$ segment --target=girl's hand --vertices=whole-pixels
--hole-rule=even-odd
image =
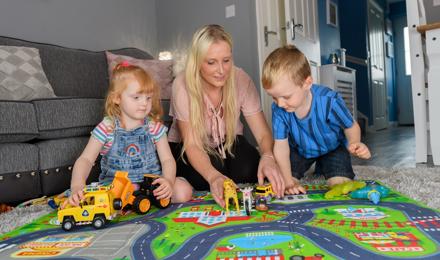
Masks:
[[[362,159],[369,159],[371,156],[370,152],[367,146],[364,144],[360,142],[356,143],[353,143],[349,144],[348,149],[349,152],[353,155],[358,157]]]
[[[276,194],[278,198],[284,197],[285,184],[281,174],[281,172],[273,156],[263,154],[260,159],[258,170],[258,181],[259,185],[264,185],[264,176],[268,179],[272,186],[273,190]]]
[[[210,180],[209,185],[210,183],[210,192],[217,204],[223,208],[225,207],[224,195],[223,190],[223,184],[227,177],[221,174],[217,174],[219,175]]]
[[[61,206],[62,209],[66,207],[69,204],[73,206],[79,206],[80,201],[84,199],[84,195],[83,188],[84,190],[84,185],[80,185],[80,186],[71,188],[71,193],[67,200],[65,200],[63,204]]]
[[[300,184],[299,180],[293,177],[290,178],[286,180],[285,181],[286,186],[285,191],[286,194],[298,194],[302,193],[305,194],[306,192],[305,188]]]
[[[171,197],[173,193],[173,186],[171,182],[167,179],[163,177],[160,177],[158,178],[152,182],[152,186],[153,185],[159,184],[159,188],[158,186],[153,192],[153,195],[158,199],[171,199]]]

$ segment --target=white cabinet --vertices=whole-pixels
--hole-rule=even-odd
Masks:
[[[321,84],[327,86],[332,89],[338,92],[346,103],[347,107],[351,112],[355,120],[357,120],[356,83],[355,74],[356,70],[336,64],[329,64],[327,65],[322,65],[320,68],[320,80]]]

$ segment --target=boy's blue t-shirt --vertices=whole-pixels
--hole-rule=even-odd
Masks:
[[[284,139],[288,138],[290,146],[297,149],[300,155],[306,158],[315,158],[332,151],[342,144],[347,145],[347,141],[344,132],[344,128],[350,128],[354,123],[353,118],[344,101],[338,93],[327,87],[313,84],[311,90],[313,98],[310,110],[307,116],[299,120],[294,112],[288,112],[274,103],[272,105],[272,127],[274,139]]]

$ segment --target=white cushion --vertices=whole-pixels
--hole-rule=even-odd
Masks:
[[[55,97],[54,91],[48,81],[41,64],[41,60],[38,49],[26,47],[6,46],[0,46],[0,100],[30,100],[42,98],[48,98]]]

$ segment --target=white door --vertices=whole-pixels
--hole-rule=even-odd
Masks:
[[[265,59],[272,51],[286,43],[285,37],[286,39],[285,29],[281,28],[285,25],[284,16],[284,0],[275,0],[277,1],[269,0],[257,0],[256,8],[257,16],[257,29],[258,41],[259,63],[259,67],[260,79],[261,79],[262,68]],[[271,125],[271,110],[272,98],[265,92],[261,85],[261,92],[263,111],[270,127]],[[260,85],[261,81],[255,84]]]
[[[316,0],[257,0],[256,4],[257,22],[258,49],[259,53],[259,70],[261,76],[262,67],[265,59],[273,50],[287,43],[296,45],[308,58],[311,66],[313,78],[315,82],[319,82],[318,66],[320,65],[320,53],[319,36],[317,26],[318,22],[317,17],[317,4]],[[262,88],[261,91],[263,109],[267,120],[271,126],[271,110],[272,98],[266,94]],[[261,84],[260,81],[257,85]]]
[[[388,127],[387,100],[387,90],[385,82],[384,47],[384,21],[383,10],[373,1],[369,1],[368,14],[369,42],[370,60],[371,82],[372,96],[373,116],[374,126],[375,130],[380,130]]]
[[[312,76],[315,82],[319,82],[320,51],[320,46],[318,29],[317,8],[317,0],[285,0],[285,18],[288,29],[287,34],[287,43],[292,44],[299,48],[305,55],[308,59],[311,67]]]

